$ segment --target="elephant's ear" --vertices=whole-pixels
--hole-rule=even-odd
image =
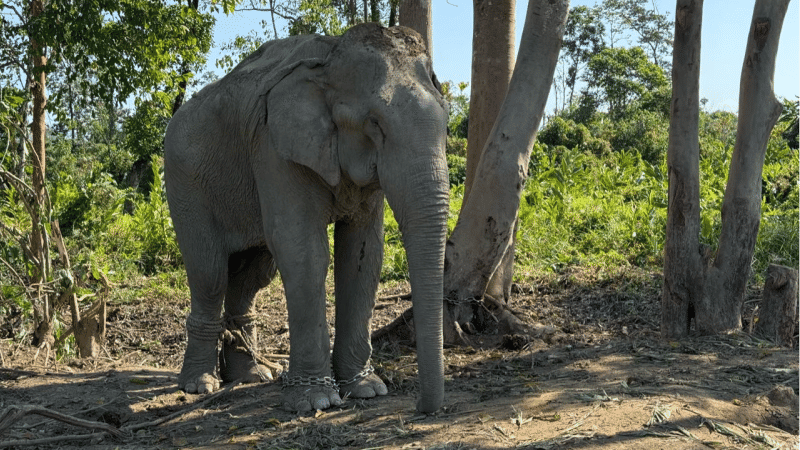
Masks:
[[[341,174],[336,148],[335,127],[325,100],[325,93],[318,79],[321,68],[317,62],[296,64],[268,90],[266,99],[268,138],[269,145],[283,158],[300,164],[310,168],[322,177],[329,185],[334,186],[339,183]]]

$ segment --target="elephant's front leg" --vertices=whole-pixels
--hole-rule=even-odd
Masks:
[[[336,335],[333,353],[333,366],[342,396],[365,398],[388,394],[387,388],[378,376],[373,373],[369,361],[372,350],[370,340],[370,323],[380,276],[383,253],[383,195],[376,194],[370,200],[370,211],[368,215],[354,218],[348,221],[338,221],[335,226],[334,262],[336,297]]]
[[[342,403],[330,371],[330,340],[326,318],[325,278],[329,260],[329,251],[326,228],[323,221],[313,222],[285,218],[286,225],[272,235],[274,254],[285,288],[288,312],[290,339],[290,355],[288,372],[283,378],[282,402],[285,409],[296,411],[306,411],[314,409],[325,409]]]

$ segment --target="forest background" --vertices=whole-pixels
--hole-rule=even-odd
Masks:
[[[189,296],[182,264],[165,199],[162,174],[162,138],[170,117],[190,94],[226,71],[267,38],[307,32],[335,35],[364,20],[390,23],[398,5],[392,0],[370,0],[354,11],[351,2],[334,0],[270,1],[236,4],[237,11],[262,15],[261,29],[219,43],[219,56],[210,56],[215,20],[230,12],[232,3],[122,1],[96,2],[97,11],[72,10],[69,3],[49,2],[54,16],[26,22],[27,2],[0,2],[0,144],[2,169],[22,180],[31,177],[28,124],[31,113],[30,85],[34,72],[24,45],[39,25],[80,17],[75,23],[51,34],[54,45],[49,46],[46,187],[52,216],[60,225],[72,271],[57,271],[45,284],[69,284],[87,306],[105,278],[111,282],[110,302],[127,302],[150,297]],[[669,17],[644,0],[606,0],[594,6],[573,6],[552,92],[555,97],[534,146],[520,209],[514,277],[519,282],[545,282],[560,274],[589,269],[600,280],[628,271],[661,272],[667,205],[666,153],[669,125],[671,40],[673,25]],[[753,265],[753,285],[760,286],[768,263],[798,267],[798,100],[784,97],[784,112],[768,144],[762,182],[762,218]],[[32,228],[20,186],[4,179],[0,186],[0,338],[31,339],[35,292],[30,283],[37,269],[26,255],[25,230]],[[720,229],[720,212],[738,115],[703,101],[700,126],[702,244],[715,247]],[[463,197],[467,125],[469,118],[468,80],[443,83],[451,108],[447,146],[451,186],[451,230],[455,225]],[[383,282],[406,279],[407,266],[396,222],[387,207]],[[75,351],[70,337],[58,350],[61,356]],[[64,328],[57,313],[55,325],[56,339]],[[741,66],[737,64],[727,70],[736,80]],[[798,37],[784,32],[784,42]]]

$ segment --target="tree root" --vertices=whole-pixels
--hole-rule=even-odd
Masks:
[[[503,336],[524,336],[529,340],[535,338],[545,338],[556,333],[555,327],[538,324],[529,324],[519,318],[519,313],[510,308],[508,304],[486,293],[482,300],[463,302],[444,302],[444,346],[463,347],[474,347],[478,345],[473,336],[480,334],[493,334]],[[370,339],[375,347],[388,343],[412,346],[415,345],[415,334],[412,308],[409,308],[389,324],[373,332]]]

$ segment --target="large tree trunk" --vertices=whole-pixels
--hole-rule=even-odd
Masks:
[[[698,250],[699,234],[699,162],[697,142],[697,77],[699,53],[702,1],[679,0],[677,5],[675,43],[673,66],[673,99],[668,159],[669,165],[669,204],[664,273],[665,279],[662,301],[662,333],[664,337],[673,338],[688,335],[693,315],[697,333],[714,334],[741,329],[741,310],[760,221],[761,177],[768,138],[781,112],[781,105],[774,96],[772,85],[780,33],[789,0],[758,0],[755,5],[740,83],[739,116],[737,133],[722,210],[722,228],[717,255],[708,265],[710,251]]]
[[[465,190],[464,199],[468,198],[477,167],[485,145],[506,95],[514,66],[514,58],[515,0],[473,0],[473,26],[471,80],[468,132],[467,159]]]
[[[690,311],[702,296],[703,282],[703,267],[699,247],[700,224],[699,141],[699,88],[701,32],[703,0],[677,0],[672,73],[673,85],[668,149],[667,154],[669,184],[668,207],[664,256],[664,282],[662,294],[661,332],[664,337],[684,336],[689,330]]]
[[[506,98],[503,103],[475,173],[472,192],[462,208],[458,223],[445,248],[444,289],[445,300],[444,339],[445,344],[470,345],[469,338],[464,335],[464,330],[469,331],[476,320],[474,313],[486,290],[487,284],[511,244],[523,186],[527,173],[529,157],[548,97],[559,52],[568,10],[569,1],[530,0],[519,53]],[[377,343],[385,339],[413,342],[412,311],[408,310],[393,322],[372,334],[372,340]]]
[[[495,271],[511,245],[522,190],[527,174],[529,157],[548,97],[561,45],[568,9],[568,1],[531,0],[529,4],[517,61],[506,97],[485,146],[471,186],[469,197],[465,199],[458,222],[446,246],[445,279],[445,295],[452,306],[445,319],[445,341],[458,342],[464,338],[447,334],[449,329],[459,330],[473,319],[471,313],[473,300],[482,299],[490,278]]]
[[[412,29],[420,33],[425,41],[428,54],[432,59],[432,17],[431,0],[403,0],[400,5],[399,12],[399,24]]]
[[[782,105],[775,97],[773,90],[773,81],[776,57],[783,21],[790,0],[758,0],[755,6],[742,71],[740,86],[738,127],[722,209],[722,226],[719,247],[713,266],[708,269],[702,302],[696,307],[698,331],[704,334],[712,334],[741,329],[741,312],[746,286],[751,274],[750,269],[760,222],[761,206],[762,173],[768,138],[782,111]]]
[[[473,28],[471,82],[466,174],[464,200],[469,197],[476,170],[488,137],[494,124],[507,91],[514,65],[515,0],[473,0]],[[514,248],[515,236],[487,286],[487,293],[498,299],[508,301],[513,274]]]

